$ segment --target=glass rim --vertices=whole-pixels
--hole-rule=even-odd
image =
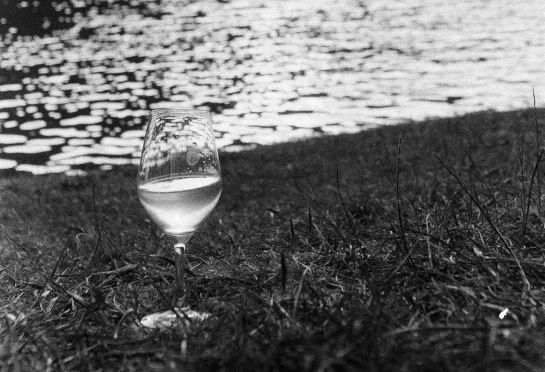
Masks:
[[[150,115],[155,115],[163,113],[170,113],[191,114],[195,114],[206,115],[210,116],[210,111],[202,109],[186,108],[157,108],[159,109],[154,109],[150,110]]]

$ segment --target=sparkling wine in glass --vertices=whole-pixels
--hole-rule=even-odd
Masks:
[[[174,250],[176,254],[175,298],[185,293],[185,255],[186,245],[201,223],[211,212],[219,201],[221,190],[221,180],[220,165],[210,115],[205,111],[186,109],[164,109],[151,111],[143,146],[137,180],[139,198],[144,208],[154,222],[168,235],[175,239]],[[151,321],[162,325],[170,320],[161,317],[178,317],[171,312],[154,314],[158,318]],[[199,317],[198,313],[191,312],[195,317]],[[187,317],[187,309],[183,316]]]

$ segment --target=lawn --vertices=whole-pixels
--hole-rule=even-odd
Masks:
[[[368,130],[357,134],[321,137],[299,142],[260,147],[251,151],[222,154],[223,194],[217,208],[189,244],[188,305],[213,314],[209,319],[186,328],[182,322],[170,330],[150,330],[139,324],[139,318],[153,311],[169,309],[174,272],[172,242],[148,219],[137,198],[134,167],[123,168],[76,177],[15,175],[0,179],[0,364],[8,370],[162,371],[166,370],[213,371],[345,371],[458,371],[543,370],[545,366],[545,265],[544,174],[542,150],[545,109],[503,113],[483,112],[457,117]]]

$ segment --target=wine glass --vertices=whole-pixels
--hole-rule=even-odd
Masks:
[[[176,270],[173,307],[176,312],[183,309],[176,307],[176,302],[185,298],[185,255],[186,245],[198,228],[201,223],[211,212],[219,201],[222,188],[220,166],[210,115],[205,111],[189,109],[161,109],[151,111],[143,145],[137,179],[138,195],[143,207],[154,222],[168,235],[175,239],[174,249]],[[142,319],[142,323],[151,327],[160,327],[170,323],[180,316],[174,311],[148,315]],[[183,318],[203,318],[205,314],[187,310],[183,311]]]

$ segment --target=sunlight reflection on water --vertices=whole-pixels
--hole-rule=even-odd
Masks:
[[[140,7],[82,15],[72,27],[57,30],[47,36],[4,35],[0,46],[0,169],[45,173],[107,165],[136,163],[148,109],[171,107],[199,107],[213,111],[219,145],[229,152],[252,146],[316,135],[359,131],[375,126],[434,117],[444,117],[485,109],[507,110],[532,106],[532,86],[540,103],[545,82],[542,59],[545,51],[544,1],[538,0],[467,0],[463,1],[435,0],[358,1],[352,0],[300,2],[267,0],[259,1],[163,0],[159,8],[150,0],[138,2]]]

